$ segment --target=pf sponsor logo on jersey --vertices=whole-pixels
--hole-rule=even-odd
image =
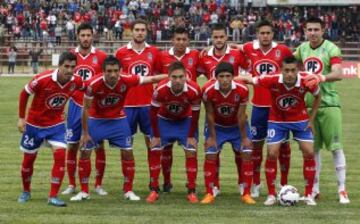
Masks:
[[[172,114],[179,114],[183,112],[184,108],[181,104],[179,104],[176,102],[171,102],[167,104],[166,107],[168,111]]]
[[[219,105],[216,109],[218,113],[219,114],[224,117],[228,117],[232,115],[234,113],[235,109],[233,106],[226,104],[221,104],[223,105]]]
[[[188,60],[188,65],[191,66],[193,65],[193,60],[194,59],[190,58]]]
[[[320,74],[322,71],[323,67],[323,63],[319,58],[315,57],[308,57],[304,62],[304,66],[306,71],[309,72],[316,74]]]
[[[61,109],[65,106],[68,97],[64,94],[54,94],[50,96],[46,99],[46,104],[48,108],[55,109]]]
[[[143,76],[149,76],[150,74],[151,66],[147,63],[142,61],[140,62],[136,62],[129,66],[129,73],[134,75]]]
[[[280,69],[279,65],[274,61],[272,60],[267,59],[263,59],[256,62],[253,67],[255,71],[258,75],[264,75],[273,74],[279,71]]]
[[[89,80],[91,78],[95,75],[95,71],[94,70],[91,66],[85,65],[81,65],[76,68],[75,74],[81,77],[83,81]]]
[[[278,97],[276,100],[276,102],[278,106],[281,110],[287,110],[291,108],[296,106],[300,101],[301,100],[297,97],[293,95],[290,95],[286,94],[288,95],[283,95]]]
[[[122,98],[118,95],[114,94],[110,94],[108,95],[104,98],[100,100],[99,101],[99,105],[102,107],[110,107],[115,105],[119,103],[121,99]]]

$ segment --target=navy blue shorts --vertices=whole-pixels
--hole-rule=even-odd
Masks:
[[[267,144],[275,144],[283,142],[288,138],[290,131],[291,131],[295,140],[300,141],[304,141],[313,142],[313,134],[310,128],[307,128],[308,122],[309,121],[302,121],[304,122],[282,123],[268,122],[268,133],[266,141],[267,141]]]
[[[269,107],[259,107],[253,106],[252,110],[251,121],[251,132],[253,140],[254,141],[261,141],[265,139],[267,135],[268,123],[268,121],[270,109]]]
[[[69,101],[68,115],[67,118],[67,122],[66,139],[68,143],[78,143],[80,140],[82,132],[82,125],[81,120],[82,112],[82,108],[71,99]]]
[[[142,133],[147,136],[151,136],[151,132],[150,111],[150,106],[147,106],[143,107],[125,107],[125,111],[130,128],[131,132],[131,135],[135,135],[137,132],[137,127],[139,126]]]

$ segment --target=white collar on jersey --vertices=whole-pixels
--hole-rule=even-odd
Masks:
[[[182,92],[187,92],[188,90],[188,86],[186,82],[185,82]],[[171,90],[171,81],[168,81],[167,85],[166,83],[167,87],[169,87]]]
[[[208,54],[208,56],[212,56],[213,58],[214,54],[214,46],[213,46],[209,49]],[[229,54],[230,52],[230,48],[227,44],[225,54]]]
[[[94,54],[96,49],[94,46],[91,46],[91,48],[90,53]],[[78,47],[75,48],[75,53],[79,53],[80,49],[79,45]]]
[[[220,84],[218,80],[217,80],[214,85],[215,90],[220,90]],[[231,89],[236,89],[236,85],[234,81],[232,81],[231,84]]]
[[[260,45],[259,40],[253,40],[253,48],[256,49],[260,49]],[[276,42],[272,41],[271,46],[272,44],[271,48],[273,48],[277,47],[278,44]]]
[[[131,41],[127,44],[127,49],[133,49],[133,47]],[[150,47],[150,45],[145,42],[145,48],[146,48]]]
[[[168,52],[169,52],[170,55],[174,56],[174,52],[175,54],[174,49],[173,47],[171,48],[170,48]],[[185,51],[185,55],[189,53],[190,53],[190,48],[187,47]]]
[[[298,72],[297,76],[297,80],[294,87],[300,87],[301,85],[301,80],[302,78],[300,74]],[[283,74],[280,74],[279,79],[279,83],[283,84],[284,83],[283,80],[284,82],[283,78]]]
[[[51,75],[52,79],[54,82],[58,82],[58,69],[55,69]],[[74,76],[74,74],[71,79],[72,82],[75,78]]]

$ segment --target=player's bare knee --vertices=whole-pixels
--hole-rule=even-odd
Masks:
[[[246,152],[241,152],[239,155],[239,157],[241,157],[243,161],[249,161],[253,158],[250,156],[252,155],[252,151],[248,151]],[[238,155],[235,156],[238,157]]]
[[[80,159],[90,159],[91,155],[91,150],[81,150],[80,155]]]
[[[216,161],[217,159],[217,154],[206,154],[205,159],[207,160]]]
[[[185,154],[186,158],[193,158],[197,157],[197,155],[196,151],[192,150],[185,150]]]
[[[77,151],[79,148],[79,143],[69,143],[67,147],[69,149],[67,150],[73,151]]]
[[[128,161],[130,160],[134,160],[133,151],[131,150],[121,150],[121,156],[122,160],[126,160]]]

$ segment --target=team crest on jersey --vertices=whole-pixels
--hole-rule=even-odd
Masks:
[[[182,113],[184,109],[184,107],[176,102],[169,102],[166,106],[167,110],[172,114],[176,114],[175,115]]]
[[[149,64],[143,61],[139,61],[134,63],[129,66],[129,71],[127,71],[131,74],[141,76],[148,76],[150,75],[151,67]]]
[[[285,94],[287,95],[282,95],[277,98],[276,101],[278,108],[282,110],[288,110],[293,107],[297,106],[299,104],[300,100],[299,98],[293,95]]]
[[[76,84],[74,83],[72,83],[69,89],[71,92],[75,90],[76,86]]]
[[[115,105],[119,103],[121,99],[122,98],[118,95],[114,94],[109,94],[111,95],[108,95],[104,98],[100,100],[99,101],[100,106],[103,107],[110,107]]]
[[[276,50],[275,55],[276,58],[280,58],[281,54],[281,51],[280,50]]]
[[[193,64],[193,59],[191,58],[189,58],[188,63],[189,66],[192,66]]]
[[[305,91],[306,90],[302,87],[301,88],[300,86],[299,91],[302,95]]]
[[[95,65],[98,63],[98,59],[95,55],[92,60],[92,64]]]
[[[241,97],[237,94],[234,95],[234,100],[235,102],[239,102],[240,98]]]
[[[61,109],[65,106],[68,97],[64,94],[57,94],[57,93],[50,96],[46,99],[46,104],[48,108],[53,109]]]
[[[304,62],[304,66],[306,71],[309,72],[316,74],[320,74],[322,72],[323,68],[323,63],[319,58],[315,57],[308,57]]]
[[[91,78],[95,75],[95,71],[91,66],[85,65],[81,65],[76,68],[75,74],[81,77],[83,81],[89,80]]]
[[[253,69],[254,67],[255,72],[259,75],[264,75],[273,74],[279,71],[280,70],[280,66],[274,61],[269,59],[262,59],[264,60],[260,60],[255,63]]]
[[[149,60],[153,60],[153,56],[152,53],[148,53],[148,58]]]
[[[224,117],[228,117],[232,115],[234,113],[235,109],[233,106],[226,104],[222,104],[217,107],[217,111],[220,115]]]
[[[127,86],[124,84],[122,84],[120,88],[120,92],[122,93],[126,91],[127,90]]]
[[[233,64],[235,60],[235,59],[232,55],[229,59],[229,63]]]

